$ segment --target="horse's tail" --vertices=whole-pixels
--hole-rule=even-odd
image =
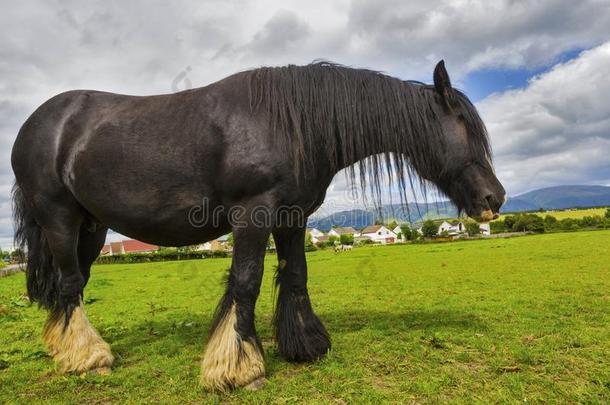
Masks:
[[[16,181],[12,191],[15,233],[15,244],[25,255],[27,259],[26,268],[27,290],[30,300],[38,302],[40,306],[50,309],[56,309],[59,299],[59,273],[54,265],[52,255],[46,238],[43,231],[34,218],[31,205],[25,197]]]

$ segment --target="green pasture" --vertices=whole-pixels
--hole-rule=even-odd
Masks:
[[[206,392],[198,386],[199,364],[213,311],[223,291],[222,280],[231,259],[212,259],[163,263],[95,266],[85,297],[91,321],[111,345],[117,358],[112,375],[61,376],[54,372],[52,360],[45,354],[39,335],[46,315],[26,301],[23,273],[0,278],[0,403],[274,403],[473,403],[610,403],[610,230],[446,243],[357,248],[349,252],[318,251],[308,254],[310,273],[309,288],[313,305],[332,336],[333,349],[325,359],[312,364],[290,364],[279,358],[272,336],[271,324],[273,305],[272,278],[276,256],[267,255],[264,283],[257,307],[257,328],[265,349],[268,384],[260,391],[239,390],[223,395]]]
[[[543,217],[550,215],[554,217],[559,220],[569,218],[576,219],[580,219],[586,216],[599,216],[604,217],[605,213],[608,208],[604,207],[600,207],[596,208],[575,209],[557,210],[551,210],[540,212],[531,212]],[[501,215],[498,220],[502,220],[506,215],[516,215],[514,214],[507,214],[505,215]]]

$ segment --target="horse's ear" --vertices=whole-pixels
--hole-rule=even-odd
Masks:
[[[437,92],[443,99],[446,105],[450,108],[451,101],[454,95],[449,76],[447,71],[445,67],[444,60],[440,60],[437,64],[434,70],[433,79],[435,88]]]

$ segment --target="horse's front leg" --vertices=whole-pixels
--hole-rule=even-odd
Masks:
[[[225,391],[233,388],[262,383],[265,371],[262,346],[256,334],[254,315],[255,304],[259,294],[263,271],[263,263],[266,244],[271,231],[253,226],[234,230],[234,242],[233,259],[225,294],[218,306],[202,364],[201,384],[212,390]]]
[[[314,360],[325,355],[330,348],[330,338],[324,326],[313,311],[307,289],[307,268],[304,247],[305,228],[300,228],[274,231],[274,237],[279,261],[276,279],[279,289],[274,320],[275,333],[280,354],[289,361],[301,362]]]

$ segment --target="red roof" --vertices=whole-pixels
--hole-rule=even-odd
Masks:
[[[100,254],[104,255],[109,254],[115,255],[125,253],[152,252],[159,249],[159,246],[145,243],[137,240],[132,240],[131,239],[117,242],[113,242],[108,245],[104,245],[101,250]]]
[[[159,249],[159,246],[149,244],[136,240],[129,239],[131,240],[126,240],[122,241],[123,247],[125,253],[146,252],[155,251]]]
[[[111,252],[111,254],[119,254],[123,253],[122,250],[122,242],[114,242],[110,244]]]

